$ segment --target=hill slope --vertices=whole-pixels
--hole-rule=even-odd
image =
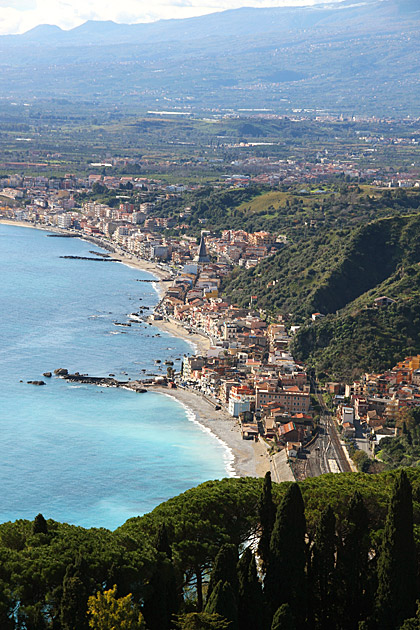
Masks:
[[[307,322],[298,332],[293,342],[293,353],[297,358],[305,361],[330,378],[351,379],[364,370],[379,370],[389,368],[405,355],[420,352],[420,215],[382,219],[351,231],[332,231],[285,249],[248,272],[242,272],[227,285],[226,291],[234,301],[246,303],[252,293],[258,296],[258,305],[262,308],[280,312],[287,316],[291,314],[293,322]],[[373,299],[384,294],[397,302],[384,309],[373,308]],[[328,316],[315,322],[307,323],[312,312],[320,312]]]
[[[233,301],[247,303],[250,294],[258,295],[258,305],[264,309],[280,311],[284,315],[291,313],[295,319],[303,320],[315,312],[326,314],[335,312],[384,281],[396,271],[399,265],[420,262],[420,245],[416,239],[420,233],[420,215],[382,219],[353,230],[326,231],[286,248],[249,271],[236,273],[226,288]]]

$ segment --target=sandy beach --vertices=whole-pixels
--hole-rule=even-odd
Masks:
[[[198,394],[181,388],[171,389],[164,387],[154,387],[149,391],[155,391],[159,393],[171,396],[190,409],[194,414],[198,422],[212,433],[227,446],[233,457],[230,468],[233,468],[230,472],[234,476],[264,476],[267,471],[271,470],[271,460],[264,442],[255,442],[242,439],[239,423],[224,410],[215,411],[214,406]]]
[[[0,219],[0,224],[10,225],[13,226],[29,228],[42,230],[52,232],[56,231],[61,233],[61,230],[56,229],[41,225],[42,224],[34,224],[29,222],[21,221],[17,221],[1,218]]]

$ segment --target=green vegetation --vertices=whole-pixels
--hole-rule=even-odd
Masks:
[[[244,305],[248,303],[250,294],[258,296],[257,305],[270,315],[279,312],[294,324],[303,324],[293,340],[292,349],[294,356],[316,368],[320,378],[347,380],[355,378],[363,371],[380,371],[391,367],[402,357],[420,352],[420,245],[420,214],[380,219],[354,229],[328,231],[285,248],[274,256],[263,261],[256,267],[248,271],[235,270],[225,284],[224,289],[234,302]],[[374,299],[385,295],[396,302],[386,307],[374,307]],[[310,314],[317,312],[327,316],[309,323]],[[408,197],[410,204],[419,204],[420,194]]]
[[[243,629],[268,630],[273,616],[278,628],[280,621],[293,618],[300,627],[307,615],[312,627],[322,629],[345,613],[346,628],[357,628],[358,621],[374,617],[376,566],[382,548],[403,555],[390,524],[384,528],[390,497],[395,496],[390,506],[404,504],[409,515],[410,503],[406,484],[403,496],[397,498],[403,483],[398,472],[376,475],[355,474],[327,475],[297,484],[273,484],[272,497],[277,513],[270,540],[270,554],[266,557],[267,585],[264,594],[249,543],[256,543],[261,532],[261,506],[268,503],[268,480],[248,478],[208,482],[160,505],[150,514],[129,520],[113,533],[103,529],[85,529],[48,520],[45,527],[39,515],[34,523],[20,520],[0,525],[0,625],[7,630],[71,630],[91,627],[110,630],[109,620],[117,618],[122,627],[133,628],[199,630],[224,628],[221,617]],[[413,517],[416,545],[420,547],[420,472],[411,467],[406,473],[413,490]],[[380,564],[384,592],[392,560],[383,559]],[[409,543],[409,518],[405,523],[404,540]],[[256,616],[256,611],[271,611],[267,619],[264,613]],[[407,615],[415,612],[407,603]],[[300,587],[291,590],[291,583]]]
[[[420,412],[418,408],[402,408],[399,413],[398,425],[401,430],[399,435],[394,438],[383,438],[380,443],[376,448],[376,455],[388,469],[403,466],[418,466],[420,463]]]
[[[235,271],[225,288],[231,297],[240,304],[248,303],[250,294],[258,295],[258,307],[271,311],[279,311],[285,315],[292,314],[295,321],[302,321],[314,312],[331,313],[343,308],[360,296],[370,291],[398,272],[400,277],[404,275],[404,266],[420,262],[420,250],[417,239],[420,229],[420,218],[416,215],[404,217],[395,216],[369,223],[353,230],[334,230],[326,231],[288,247],[249,271]],[[420,205],[420,195],[416,194],[415,203]],[[365,304],[374,294],[367,294]]]

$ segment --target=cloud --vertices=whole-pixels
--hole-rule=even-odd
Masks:
[[[166,0],[154,2],[152,6],[149,0],[88,0],[74,0],[70,1],[62,0],[0,0],[0,34],[17,33],[22,33],[40,24],[55,24],[65,29],[69,29],[79,25],[88,20],[112,20],[119,23],[134,23],[155,21],[159,19],[182,18],[192,17],[229,9],[239,8],[243,6],[262,7],[297,6],[317,4],[320,0]]]

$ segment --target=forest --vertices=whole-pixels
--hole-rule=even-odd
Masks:
[[[165,502],[148,515],[132,518],[114,532],[103,529],[85,529],[38,516],[32,522],[20,520],[0,525],[0,626],[6,630],[111,630],[115,628],[131,630],[271,630],[308,628],[319,629],[404,629],[420,627],[417,613],[420,530],[420,473],[414,468],[373,475],[358,473],[327,475],[300,483],[272,484],[269,473],[264,479],[244,478],[207,482]]]

